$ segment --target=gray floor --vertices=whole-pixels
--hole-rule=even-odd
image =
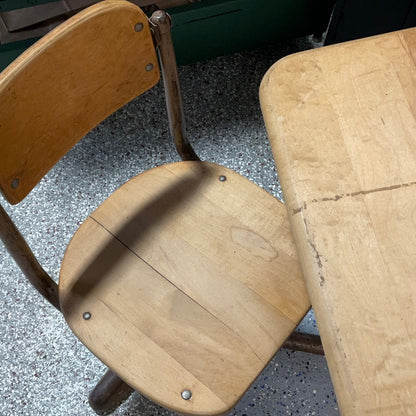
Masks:
[[[162,86],[160,85],[123,108],[100,125],[63,158],[24,202],[12,208],[0,198],[1,202],[11,214],[47,271],[57,279],[65,247],[78,226],[99,203],[132,175],[161,164],[178,160],[169,139]],[[84,348],[67,327],[62,317],[31,288],[0,243],[0,415],[92,415],[87,402],[87,395],[104,370],[104,366]],[[259,84],[267,68],[280,57],[297,50],[311,47],[309,40],[304,39],[184,67],[180,69],[189,136],[201,157],[227,166],[246,176],[276,196],[282,197],[258,102]],[[278,415],[314,415],[331,416],[339,414],[325,358],[299,352],[281,350],[229,416]],[[173,415],[135,393],[115,414],[120,415]],[[314,333],[318,332],[313,313],[309,313],[301,325],[301,329]]]

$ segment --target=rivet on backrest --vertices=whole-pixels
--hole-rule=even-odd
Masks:
[[[136,24],[135,27],[135,31],[138,32],[142,31],[144,27],[143,23],[140,23],[140,22]]]
[[[16,179],[13,179],[11,183],[11,187],[12,189],[16,189],[19,186],[20,182],[19,178],[14,178]]]

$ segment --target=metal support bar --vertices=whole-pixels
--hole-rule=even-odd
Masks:
[[[41,266],[30,249],[28,245],[2,206],[0,204],[0,238],[15,261],[27,278],[43,297],[44,297],[55,307],[60,310],[58,291],[58,286]]]
[[[97,413],[102,415],[111,413],[127,399],[135,391],[133,389],[112,371],[109,368],[107,371],[90,393],[89,398],[89,403],[92,409]]]
[[[156,44],[158,48],[161,64],[163,76],[170,131],[175,143],[177,151],[183,160],[200,160],[193,149],[186,137],[183,107],[176,60],[171,34],[171,20],[169,16],[165,11],[157,10],[152,15],[150,19],[153,29]]]
[[[324,352],[320,336],[316,335],[298,332],[293,332],[283,345],[282,348],[296,350],[319,355],[325,355]]]
[[[99,414],[107,414],[113,411],[123,402],[127,399],[134,390],[111,370],[108,370],[90,394],[89,399],[90,406]],[[282,348],[302,351],[315,354],[324,355],[321,341],[319,336],[315,335],[297,332],[293,332],[284,344]]]
[[[123,402],[127,399],[134,390],[113,372],[109,369],[91,392],[89,398],[90,405],[98,414],[107,414],[113,411]],[[320,355],[324,355],[322,344],[319,336],[305,333],[293,332],[281,348],[296,350]]]

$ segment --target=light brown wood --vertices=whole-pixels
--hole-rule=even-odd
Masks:
[[[156,168],[138,176],[121,187],[88,218],[71,241],[63,262],[60,279],[60,295],[62,310],[71,328],[86,346],[130,385],[157,403],[181,413],[205,415],[224,413],[233,406],[273,356],[311,306],[299,268],[284,206],[268,193],[233,171],[211,163],[181,162]],[[189,388],[193,395],[190,401],[183,400],[180,393]],[[83,320],[84,311],[91,313],[91,320]],[[226,177],[225,181],[218,180],[221,175]]]
[[[91,129],[113,112],[157,83],[159,76],[158,65],[147,18],[137,6],[123,0],[109,0],[91,7],[73,17],[48,34],[25,52],[0,75],[0,189],[10,203],[19,203],[59,159],[80,139]],[[140,22],[145,27],[139,32],[135,31],[135,26]],[[152,71],[145,70],[149,64],[153,65]]]
[[[416,265],[416,119],[416,29],[398,32],[311,51],[288,57],[274,65],[265,76],[261,86],[261,102],[303,270],[318,323],[342,415],[416,415],[416,280],[414,276]]]

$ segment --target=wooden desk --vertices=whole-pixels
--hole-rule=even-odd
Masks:
[[[265,76],[261,86],[261,103],[306,281],[317,319],[342,415],[416,415],[416,76],[416,28],[394,33],[305,52],[287,57],[275,64]]]

